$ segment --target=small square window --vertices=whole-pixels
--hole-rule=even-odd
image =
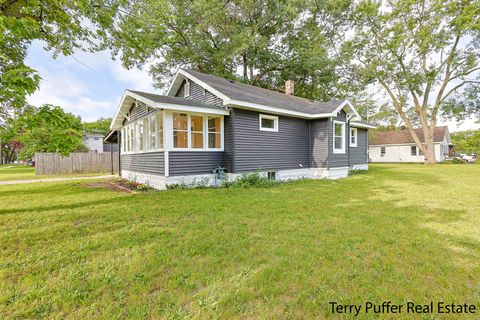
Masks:
[[[278,116],[274,116],[261,114],[259,116],[259,129],[262,131],[267,131],[278,132]]]
[[[417,156],[417,147],[415,146],[411,146],[411,156]]]
[[[274,171],[270,171],[268,172],[267,173],[267,178],[270,180],[276,180],[276,172]]]

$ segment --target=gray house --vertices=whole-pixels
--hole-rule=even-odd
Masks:
[[[111,125],[111,131],[106,140],[118,141],[121,150],[120,165],[122,177],[151,185],[159,189],[165,189],[167,185],[182,183],[190,184],[196,181],[207,181],[212,185],[217,184],[223,178],[233,179],[244,173],[258,171],[272,179],[325,178],[335,179],[346,177],[350,169],[368,169],[368,129],[375,127],[363,121],[353,106],[348,100],[320,102],[294,96],[293,82],[287,80],[285,93],[278,92],[244,84],[191,70],[179,69],[165,96],[126,89]]]

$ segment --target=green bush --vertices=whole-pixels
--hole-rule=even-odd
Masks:
[[[260,175],[257,171],[254,173],[248,173],[241,176],[235,180],[229,181],[225,181],[222,185],[227,188],[233,187],[236,188],[259,187],[270,187],[278,184],[279,182]]]

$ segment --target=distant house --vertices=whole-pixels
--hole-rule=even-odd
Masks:
[[[406,128],[402,130],[395,130],[379,132],[372,132],[369,145],[369,156],[371,162],[410,162],[422,163],[425,161],[425,157],[415,143],[410,133]],[[437,161],[443,161],[447,155],[451,152],[453,147],[447,126],[435,127],[434,135],[435,147],[435,155]],[[423,129],[414,129],[420,140],[424,141]]]
[[[190,70],[180,69],[174,78],[166,95],[161,95],[130,90],[125,91],[111,125],[111,131],[107,136],[106,141],[117,141],[120,146],[120,165],[122,177],[149,184],[155,188],[162,189],[171,184],[190,183],[201,180],[213,185],[223,178],[234,179],[243,173],[258,172],[272,179],[282,180],[304,178],[328,178],[333,179],[347,177],[349,169],[368,169],[368,129],[376,128],[362,120],[355,108],[348,100],[337,100],[322,102],[294,96],[294,81],[286,81],[285,93],[269,90]]]
[[[83,136],[85,144],[90,151],[97,153],[103,153],[104,151],[104,140],[103,142],[104,137],[102,134],[94,133],[88,133]]]

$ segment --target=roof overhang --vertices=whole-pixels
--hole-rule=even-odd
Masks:
[[[360,128],[373,129],[377,129],[377,127],[375,126],[363,123],[354,121],[351,121],[350,124],[351,127]]]
[[[229,106],[258,111],[277,114],[308,119],[312,119],[336,117],[341,110],[344,109],[349,117],[350,118],[359,120],[362,118],[349,100],[344,100],[333,112],[312,114],[313,113],[308,113],[285,109],[263,105],[246,101],[232,99],[189,73],[181,69],[179,69],[175,75],[166,94],[168,96],[175,96],[183,81],[187,79],[191,80],[218,97],[223,100],[224,106]]]
[[[137,103],[139,102],[149,107],[162,110],[171,110],[176,111],[195,112],[216,115],[228,115],[231,113],[227,110],[210,108],[195,106],[181,105],[154,101],[132,92],[128,90],[125,90],[115,115],[110,126],[110,130],[117,130],[121,129],[124,119],[127,118],[128,120],[128,113],[131,107],[132,103]]]

